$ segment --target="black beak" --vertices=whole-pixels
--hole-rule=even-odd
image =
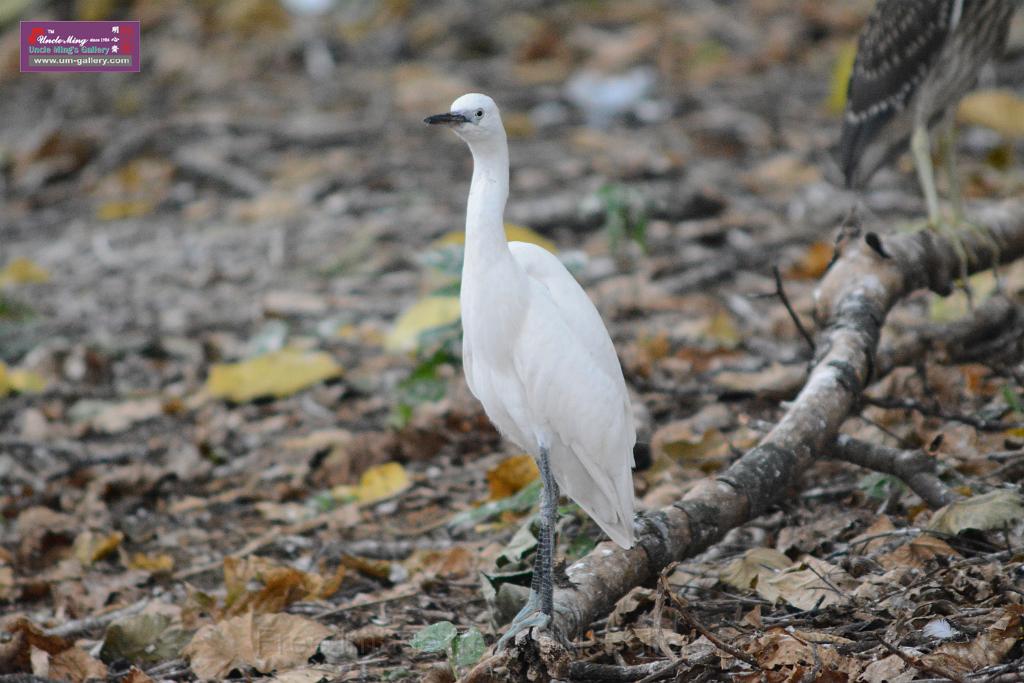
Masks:
[[[435,125],[439,124],[448,125],[453,125],[463,123],[467,123],[468,119],[464,115],[455,113],[444,113],[430,116],[424,119],[424,123]]]

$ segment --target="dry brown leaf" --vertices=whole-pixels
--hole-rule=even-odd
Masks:
[[[917,677],[917,670],[912,668],[898,655],[893,654],[882,659],[876,660],[867,665],[857,680],[863,683],[908,683]]]
[[[942,532],[955,535],[966,529],[986,530],[1000,528],[1007,524],[1020,520],[1024,515],[1024,498],[1020,493],[1007,489],[998,489],[991,492],[956,501],[936,511],[928,524],[929,528]]]
[[[72,647],[50,656],[48,676],[56,680],[67,681],[74,683],[81,683],[89,679],[102,679],[106,678],[108,671],[104,663],[94,658],[78,647]]]
[[[486,472],[490,493],[489,500],[497,500],[505,498],[514,494],[539,477],[539,471],[533,458],[525,454],[520,454],[505,459],[495,467]]]
[[[800,563],[758,582],[757,591],[760,595],[771,602],[781,599],[799,609],[807,610],[817,607],[825,607],[846,602],[850,593],[857,585],[857,581],[839,567],[813,557],[805,556]]]
[[[950,671],[964,674],[1001,663],[1006,655],[1022,637],[1021,618],[1024,613],[1024,607],[1016,605],[1005,610],[1000,618],[985,631],[972,640],[966,643],[951,642],[940,645],[935,651],[922,657],[924,661]]]
[[[304,665],[317,650],[318,644],[332,633],[330,629],[307,618],[288,614],[267,614],[257,615],[249,613],[202,627],[182,653],[190,660],[192,670],[201,678],[223,679],[234,669],[244,671],[252,669],[263,674]]]
[[[258,614],[279,612],[291,604],[300,600],[323,599],[332,596],[339,588],[345,572],[344,566],[340,565],[333,576],[323,577],[280,565],[261,557],[240,558],[229,556],[224,559],[224,580],[226,592],[224,614],[230,616],[252,611]]]
[[[877,558],[878,562],[886,569],[893,569],[899,567],[910,567],[923,568],[932,560],[937,557],[948,557],[959,558],[959,554],[945,542],[933,536],[924,534]]]
[[[356,646],[359,652],[363,654],[379,648],[395,639],[396,635],[395,631],[386,627],[370,624],[346,633],[345,638]]]
[[[136,666],[132,666],[126,675],[119,683],[154,683],[154,679],[150,677],[143,671]]]
[[[835,245],[827,242],[819,241],[808,246],[801,258],[788,269],[784,274],[787,279],[817,279],[821,277],[831,262],[835,253]]]
[[[728,585],[744,590],[755,588],[782,570],[793,565],[792,561],[784,554],[774,549],[761,547],[748,550],[740,557],[729,563],[720,576],[721,580]]]
[[[475,571],[479,556],[464,546],[454,546],[444,550],[429,550],[416,552],[405,564],[411,571],[421,570],[429,576],[444,579],[454,579],[465,578]]]
[[[774,362],[766,368],[753,372],[730,371],[719,372],[713,376],[713,381],[716,386],[735,392],[773,399],[786,399],[794,397],[802,387],[807,376],[807,369],[805,365],[786,365]]]

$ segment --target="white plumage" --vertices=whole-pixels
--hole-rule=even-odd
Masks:
[[[461,306],[464,335],[463,362],[468,385],[500,432],[537,459],[545,485],[541,519],[542,529],[535,573],[540,576],[529,602],[501,642],[528,626],[546,624],[551,614],[551,547],[558,488],[562,489],[587,512],[616,543],[627,548],[634,544],[632,468],[635,431],[628,393],[612,340],[590,298],[556,257],[536,245],[505,240],[503,214],[508,192],[509,163],[506,136],[496,104],[484,94],[467,94],[454,101],[450,112],[426,118],[427,123],[448,125],[469,144],[475,162],[467,207],[465,256],[461,288]]]

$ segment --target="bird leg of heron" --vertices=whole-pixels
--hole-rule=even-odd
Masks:
[[[500,652],[521,632],[533,627],[547,627],[553,615],[553,588],[554,532],[557,516],[557,506],[559,495],[559,488],[551,473],[548,449],[541,446],[538,464],[542,481],[541,504],[539,525],[540,529],[537,551],[535,557],[530,593],[525,605],[513,619],[508,628],[496,644],[496,650]]]
[[[911,148],[919,180],[927,205],[929,227],[943,235],[952,243],[958,262],[959,274],[969,298],[971,293],[967,285],[967,255],[966,250],[954,227],[944,221],[940,212],[934,172],[931,156],[929,137],[926,124],[917,123],[911,137]]]
[[[992,266],[995,276],[997,290],[1002,289],[997,267],[1001,259],[1000,248],[998,244],[987,230],[972,222],[967,220],[964,207],[964,197],[957,168],[955,110],[951,110],[947,114],[942,124],[942,134],[940,138],[940,152],[943,158],[949,189],[949,195],[953,211],[953,227],[963,225],[975,232],[988,248],[992,257]]]

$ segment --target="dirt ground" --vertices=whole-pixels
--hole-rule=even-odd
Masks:
[[[651,460],[635,477],[638,507],[649,511],[670,504],[757,444],[801,387],[812,355],[779,298],[772,269],[777,266],[792,306],[812,331],[812,290],[831,259],[837,229],[856,205],[858,220],[883,233],[921,220],[923,204],[907,158],[882,171],[861,196],[834,187],[830,149],[838,139],[842,64],[872,3],[799,0],[525,3],[371,0],[334,3],[320,16],[271,0],[171,3],[148,0],[22,1],[0,4],[0,680],[142,681],[271,677],[284,681],[448,680],[467,673],[503,628],[493,620],[514,586],[529,586],[537,487],[532,463],[493,430],[462,378],[456,298],[461,232],[472,159],[456,136],[421,123],[464,92],[483,91],[499,102],[509,135],[513,170],[507,220],[557,251],[592,295],[616,344]],[[1024,330],[1010,325],[968,359],[949,357],[939,340],[877,381],[843,431],[863,440],[928,453],[948,487],[982,501],[981,520],[929,527],[937,515],[896,479],[821,458],[777,508],[629,594],[575,645],[574,659],[596,666],[577,680],[1024,681],[1024,510],[1012,495],[1024,478]],[[143,64],[138,74],[19,74],[17,19],[141,19]],[[960,168],[971,207],[1024,196],[1024,133],[968,123],[960,136]],[[962,292],[945,299],[921,291],[892,311],[883,347],[970,314]],[[1024,109],[1024,29],[1018,16],[1007,58],[983,72],[981,87],[1007,89]],[[560,519],[559,557],[571,563],[603,540],[595,524],[567,500]],[[1003,290],[1014,311],[1024,303],[1024,269],[1002,269]],[[973,284],[980,300],[993,284],[983,278]]]

